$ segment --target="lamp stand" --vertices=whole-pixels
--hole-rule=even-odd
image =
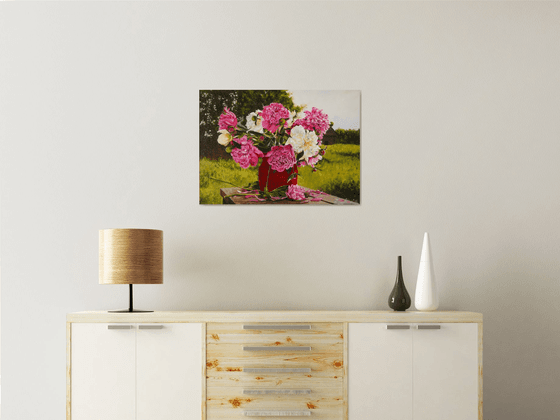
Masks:
[[[152,312],[154,311],[138,310],[133,309],[133,284],[129,284],[129,307],[128,309],[116,310],[111,310],[107,312],[114,313],[147,313]]]

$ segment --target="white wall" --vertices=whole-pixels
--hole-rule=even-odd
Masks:
[[[403,256],[405,281],[413,295],[424,230],[430,231],[442,309],[480,311],[485,317],[484,388],[486,420],[556,420],[560,407],[559,238],[560,110],[560,3],[384,3],[362,2],[54,3],[17,4],[0,4],[0,84],[2,296],[2,419],[59,420],[65,416],[65,316],[67,312],[125,307],[127,287],[98,285],[98,228],[145,227],[165,230],[165,284],[135,287],[136,307],[163,310],[309,309],[356,310],[384,309],[394,281],[397,254]],[[362,204],[353,208],[198,206],[198,90],[219,88],[358,89],[362,91]]]

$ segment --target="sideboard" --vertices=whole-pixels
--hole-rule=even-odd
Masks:
[[[362,311],[271,311],[227,312],[193,311],[138,313],[111,313],[98,311],[67,314],[67,420],[215,420],[253,417],[270,419],[307,417],[323,420],[361,420],[370,419],[397,420],[482,420],[482,313],[454,311],[424,312]]]

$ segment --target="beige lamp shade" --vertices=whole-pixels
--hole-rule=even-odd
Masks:
[[[148,229],[107,229],[99,231],[99,284],[163,284],[163,231]]]

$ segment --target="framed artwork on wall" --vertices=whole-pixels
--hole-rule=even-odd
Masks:
[[[300,91],[296,90],[199,90],[199,100],[200,204],[292,204],[325,205],[334,204],[355,205],[360,203],[360,91],[354,90]]]

